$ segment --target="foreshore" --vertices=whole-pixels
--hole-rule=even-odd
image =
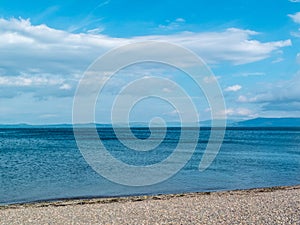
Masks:
[[[289,187],[279,187],[232,191],[216,192],[194,193],[148,196],[127,197],[113,198],[99,198],[84,200],[68,200],[52,202],[31,203],[0,206],[0,224],[296,224],[300,224],[300,185]]]

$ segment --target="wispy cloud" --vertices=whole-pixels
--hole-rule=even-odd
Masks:
[[[284,60],[284,58],[280,57],[272,61],[273,64],[283,62]]]
[[[299,38],[300,36],[300,29],[299,27],[298,31],[294,32],[293,30],[291,33],[292,36],[295,37]]]
[[[258,104],[262,106],[262,110],[267,111],[271,111],[292,112],[292,111],[296,112],[300,112],[300,88],[299,90],[300,82],[300,70],[292,79],[288,80],[281,81],[273,84],[268,87],[265,87],[264,91],[258,94],[251,97],[242,95],[236,100],[241,103],[249,103]]]
[[[175,30],[181,27],[185,24],[185,19],[181,18],[177,18],[176,20],[172,21],[165,21],[168,23],[163,25],[161,24],[159,25],[159,29],[166,30]]]
[[[33,18],[37,21],[41,21],[49,16],[51,16],[52,15],[58,11],[59,11],[60,7],[56,5],[52,6],[51,6],[46,9],[36,16]]]
[[[242,103],[251,103],[256,101],[256,97],[248,97],[244,95],[240,95],[237,100],[237,102]]]
[[[300,63],[300,54],[299,52],[296,56],[296,60],[299,65]]]
[[[252,76],[262,76],[267,75],[263,72],[245,72],[237,74],[235,76],[249,77]]]
[[[214,83],[218,82],[218,78],[220,77],[212,76],[210,77],[205,77],[204,76],[203,81],[208,84],[213,83]]]
[[[300,12],[298,12],[294,14],[288,14],[289,17],[296,23],[300,24]]]
[[[257,32],[249,30],[245,30],[234,28],[230,28],[221,32],[206,32],[198,33],[186,32],[170,35],[147,36],[133,38],[136,40],[148,40],[167,41],[181,45],[182,45],[196,52],[209,63],[215,63],[228,61],[236,65],[249,63],[259,61],[265,59],[278,52],[279,49],[293,45],[290,39],[281,41],[267,42],[264,43],[257,40],[253,40],[252,37],[259,34]]]
[[[27,86],[39,86],[43,85],[44,86],[49,86],[54,85],[61,84],[63,83],[63,79],[59,78],[55,79],[56,78],[46,77],[41,77],[19,76],[15,77],[5,76],[1,76],[0,79],[0,86],[22,87]]]
[[[99,3],[95,9],[102,7],[109,4],[111,1],[112,0],[105,0],[107,1],[103,1],[99,2]]]
[[[251,110],[247,108],[237,107],[239,108],[228,108],[225,110],[226,111],[219,114],[225,114],[226,116],[237,117],[242,117],[242,118],[246,117],[250,117],[250,118],[258,116],[255,114],[257,113],[255,113]]]
[[[234,86],[230,86],[225,89],[226,92],[236,92],[242,89],[242,86],[240,85],[232,85]]]
[[[101,17],[95,17],[94,14],[96,10],[109,4],[110,2],[110,0],[106,0],[108,1],[101,1],[84,17],[81,21],[81,22],[76,25],[71,25],[73,26],[69,27],[68,32],[75,32],[83,30],[88,31],[91,33],[96,34],[101,32],[105,29],[103,25],[99,25],[99,23],[104,19]],[[91,29],[87,28],[90,27],[93,26],[93,28]]]
[[[288,0],[291,2],[295,3],[299,3],[300,1],[300,0]]]

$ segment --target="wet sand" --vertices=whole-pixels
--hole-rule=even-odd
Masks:
[[[83,200],[69,200],[61,201],[23,204],[0,206],[0,224],[300,224],[300,184],[299,186],[267,188],[235,191],[204,193],[193,193],[169,195],[146,196],[113,198],[106,198]]]

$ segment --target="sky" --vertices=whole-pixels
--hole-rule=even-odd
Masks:
[[[79,82],[87,68],[99,57],[111,50],[129,43],[152,40],[172,43],[191,50],[205,61],[215,76],[223,92],[226,108],[222,113],[232,120],[242,120],[260,117],[300,117],[300,0],[233,0],[221,1],[197,0],[173,1],[169,0],[137,1],[106,0],[100,1],[85,0],[45,1],[31,1],[1,0],[0,5],[0,124],[26,123],[40,124],[71,123],[73,99]],[[103,93],[103,101],[96,104],[96,122],[110,123],[110,113],[114,98],[122,87],[136,79],[152,76],[167,78],[180,84],[195,102],[200,121],[210,119],[211,110],[203,95],[188,78],[183,78],[183,72],[170,66],[146,63],[122,69],[111,79]],[[180,113],[189,113],[188,109],[184,112],[179,112],[171,105],[160,99],[148,98],[133,108],[130,117],[131,121],[147,121],[156,116],[160,116],[169,121],[177,121]],[[159,89],[172,92],[172,84],[150,83],[137,89],[134,94],[138,95],[145,90]]]

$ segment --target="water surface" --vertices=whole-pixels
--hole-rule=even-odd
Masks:
[[[130,187],[116,184],[105,179],[95,172],[85,161],[77,147],[72,129],[66,128],[44,128],[18,129],[11,128],[7,129],[0,129],[0,204],[4,204],[70,198],[84,198],[106,196],[119,196],[149,194],[189,192],[228,190],[300,184],[300,128],[227,128],[225,138],[219,153],[210,167],[203,172],[199,172],[198,167],[209,137],[210,129],[201,129],[197,147],[191,159],[181,171],[167,181],[154,185],[143,187]],[[117,139],[112,129],[108,128],[97,129],[101,138],[113,156],[129,164],[136,165],[147,165],[160,162],[169,156],[176,146],[180,136],[181,128],[169,128],[165,139],[158,148],[147,152],[133,151],[123,146]],[[144,139],[150,135],[148,128],[136,128],[132,130],[137,137]],[[92,147],[95,141],[86,136],[82,138]],[[187,150],[193,140],[185,140]],[[195,132],[192,127],[189,132]]]

